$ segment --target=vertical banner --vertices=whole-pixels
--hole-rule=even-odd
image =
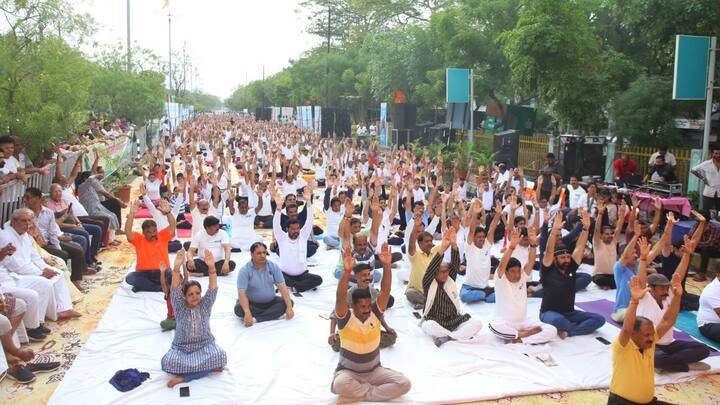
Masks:
[[[297,128],[301,127],[301,117],[300,119],[301,110],[300,106],[296,106],[295,111],[295,121],[294,119],[295,125]]]
[[[676,35],[676,41],[673,88],[673,100],[705,100],[707,96],[707,83],[710,58],[710,37],[698,36]]]
[[[305,106],[305,121],[304,128],[312,128],[312,106]]]
[[[452,68],[448,68],[446,71],[446,103],[469,103],[470,97],[470,69]]]
[[[387,146],[388,144],[387,118],[387,103],[383,102],[380,107],[380,126],[379,130],[380,138],[380,145]]]
[[[322,112],[321,106],[315,106],[314,123],[314,131],[319,134],[321,131],[321,125],[322,121],[321,116],[321,110]]]

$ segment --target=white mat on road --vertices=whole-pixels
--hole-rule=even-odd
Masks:
[[[170,377],[160,369],[160,360],[170,346],[174,332],[162,332],[158,323],[165,318],[166,308],[161,293],[132,293],[127,283],[117,290],[103,318],[50,400],[54,404],[88,403],[103,404],[163,404],[178,403],[180,386],[189,386],[191,402],[214,403],[314,404],[335,402],[338,398],[330,392],[330,384],[338,358],[328,345],[329,323],[325,318],[333,308],[337,283],[333,276],[333,270],[338,258],[338,251],[326,251],[322,246],[315,259],[319,265],[310,269],[324,278],[324,283],[316,292],[306,292],[303,297],[294,297],[296,318],[262,323],[246,329],[232,311],[237,297],[235,273],[220,279],[220,291],[213,310],[211,325],[218,344],[228,352],[228,365],[224,372],[169,389],[165,386]],[[396,305],[386,312],[387,321],[399,334],[396,346],[381,351],[381,361],[384,366],[403,372],[412,382],[412,390],[396,403],[444,403],[493,399],[502,397],[608,387],[611,373],[611,348],[595,339],[601,335],[611,342],[620,330],[607,323],[596,335],[575,337],[538,346],[505,345],[488,333],[487,322],[492,319],[493,305],[483,303],[466,306],[464,310],[483,320],[484,326],[480,336],[470,343],[450,342],[438,349],[421,331],[404,296],[404,287],[395,277],[392,284]],[[151,373],[151,378],[128,393],[119,392],[108,382],[116,370],[134,368]],[[614,298],[614,293],[591,289],[578,294],[578,301]],[[686,381],[695,376],[687,373],[657,375],[657,384]],[[549,352],[558,365],[550,368],[526,354]],[[249,260],[249,253],[232,254],[239,267]],[[707,359],[715,372],[720,372],[720,355]],[[537,315],[539,299],[531,299],[528,313]],[[208,279],[200,279],[204,292]]]

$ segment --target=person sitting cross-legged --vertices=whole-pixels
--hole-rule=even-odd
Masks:
[[[434,338],[434,342],[438,347],[450,340],[470,340],[483,328],[480,319],[474,319],[468,314],[461,314],[462,306],[455,281],[459,267],[459,252],[456,241],[456,230],[451,226],[445,230],[439,249],[429,264],[423,278],[423,283],[426,299],[423,317],[421,324],[423,331]],[[447,247],[451,247],[451,264],[441,262]]]
[[[687,341],[675,340],[672,329],[663,334],[658,334],[655,350],[655,368],[669,372],[686,372],[690,370],[705,371],[711,369],[710,365],[701,361],[709,356],[709,348],[705,344],[694,341]],[[663,274],[657,273],[649,275],[647,281],[649,289],[645,295],[640,298],[637,308],[637,314],[647,318],[657,326],[664,318],[665,314],[674,310],[673,306],[675,299],[681,300],[682,286],[681,284],[677,290]],[[673,281],[677,277],[681,282],[685,277],[690,258],[694,252],[697,242],[690,239],[686,234],[684,238],[683,257],[673,276]]]
[[[604,325],[605,321],[602,315],[593,313],[575,310],[576,274],[582,259],[589,232],[590,220],[589,214],[583,208],[579,209],[582,219],[582,231],[572,255],[565,246],[556,244],[561,229],[564,222],[556,215],[543,258],[541,269],[541,277],[543,281],[544,294],[542,299],[540,311],[540,320],[556,327],[559,335],[563,339],[569,336],[584,335],[592,333]]]
[[[355,290],[360,289],[369,291],[372,304],[375,304],[380,293],[372,284],[373,280],[373,268],[367,263],[362,263],[358,264],[357,260],[353,270],[353,276],[356,281],[356,286],[350,288],[348,292],[348,305],[352,305],[351,296]],[[384,316],[380,318],[382,326],[385,330],[381,332],[380,349],[394,345],[397,338],[397,334],[386,322]],[[337,317],[334,312],[330,316],[331,320],[330,335],[328,338],[328,342],[335,352],[340,351],[340,335],[336,333]],[[387,254],[390,254],[390,260],[392,263],[392,255],[388,244],[386,243],[381,248],[378,261],[384,266],[384,260],[387,259]],[[391,308],[394,303],[394,298],[391,294],[388,299],[387,308]]]
[[[250,246],[251,260],[239,270],[237,278],[238,298],[234,311],[237,316],[243,319],[246,327],[252,326],[254,322],[261,322],[275,320],[279,318],[284,314],[289,321],[294,316],[293,305],[283,274],[279,267],[271,261],[267,260],[268,249],[263,242],[255,242]],[[275,296],[275,287],[280,291],[281,297]]]
[[[467,239],[466,259],[467,263],[465,279],[460,291],[460,298],[462,302],[471,303],[482,301],[493,303],[496,298],[488,283],[491,271],[491,249],[495,241],[494,237],[495,231],[502,215],[502,207],[498,201],[494,216],[488,230],[484,226],[485,216],[481,200],[474,198],[471,208],[471,216]],[[480,214],[482,219],[478,221]]]
[[[283,231],[281,224],[281,213],[279,209],[275,211],[273,219],[273,234],[278,244],[281,267],[287,286],[298,292],[304,292],[315,288],[322,284],[322,278],[318,275],[310,273],[307,269],[307,241],[311,234],[314,215],[311,198],[312,186],[308,184],[305,188],[305,199],[307,203],[307,219],[302,228],[297,220],[289,220],[287,232]],[[274,197],[278,206],[282,205],[282,198],[277,190],[273,190]]]
[[[699,308],[697,316],[697,323],[701,334],[711,340],[720,343],[720,272],[718,272],[714,280],[704,287],[699,299]]]
[[[336,296],[335,313],[337,314],[340,339],[339,361],[331,385],[331,392],[340,396],[341,400],[376,401],[389,401],[407,393],[411,387],[411,381],[401,373],[381,366],[380,361],[381,319],[387,306],[392,284],[392,276],[391,257],[388,261],[388,249],[384,248],[381,257],[384,267],[380,293],[375,303],[372,303],[370,292],[364,289],[356,289],[352,294],[352,305],[348,308],[347,299],[349,280],[356,262],[350,252],[344,252],[344,273],[338,284]]]
[[[490,331],[497,337],[509,343],[544,344],[557,335],[557,329],[553,326],[527,316],[527,282],[531,277],[538,245],[537,228],[531,227],[528,231],[530,246],[528,260],[523,268],[520,261],[512,256],[521,239],[521,231],[516,228],[512,231],[510,243],[495,273],[495,291],[496,297],[495,318],[489,324]]]
[[[162,371],[175,375],[166,383],[169,388],[181,383],[204,377],[214,371],[221,372],[227,363],[227,356],[225,351],[217,345],[210,327],[210,319],[212,308],[217,296],[218,289],[216,267],[212,266],[215,262],[210,250],[206,250],[204,256],[209,272],[209,285],[205,296],[201,298],[201,286],[197,281],[192,280],[183,284],[180,275],[180,270],[184,261],[183,255],[176,256],[172,273],[171,295],[177,318],[177,327],[171,347],[161,360]]]
[[[230,260],[231,252],[230,238],[226,232],[220,228],[220,220],[211,214],[203,219],[203,230],[200,231],[193,235],[188,252],[188,261],[186,265],[190,273],[199,274],[207,277],[209,269],[203,259],[205,250],[210,250],[213,256],[217,261],[215,265],[217,272],[220,276],[226,276],[235,269],[236,265],[234,261]]]
[[[640,300],[648,294],[649,288],[635,276],[630,281],[631,298],[624,318],[622,330],[612,344],[612,373],[609,391],[608,405],[652,404],[656,405],[669,404],[654,397],[654,388],[655,384],[654,369],[656,350],[656,344],[660,336],[671,333],[679,312],[682,292],[681,279],[677,272],[673,276],[672,286],[674,294],[668,309],[656,325],[650,319],[637,315],[637,310]]]

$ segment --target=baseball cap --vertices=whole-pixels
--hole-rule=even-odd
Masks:
[[[671,285],[670,281],[668,279],[665,275],[658,273],[654,273],[649,275],[647,281],[648,281],[648,285],[653,286],[667,286]]]

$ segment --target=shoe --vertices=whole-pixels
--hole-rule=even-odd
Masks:
[[[43,325],[44,324],[39,324],[41,325],[37,328],[35,328],[45,334],[50,334],[51,332],[51,330]]]
[[[139,292],[140,291],[139,288],[138,288],[134,286],[132,288],[132,292],[135,293]]]
[[[34,328],[36,329],[26,329],[26,332],[30,341],[39,342],[43,341],[47,338],[46,334],[39,330],[39,328]]]
[[[449,337],[437,337],[433,339],[434,344],[439,348],[440,347],[444,344],[451,340],[453,340]]]
[[[26,364],[25,368],[34,373],[51,372],[56,370],[60,368],[61,362],[42,362],[40,363],[30,363]]]
[[[36,378],[34,374],[24,366],[17,365],[15,367],[8,369],[7,374],[8,378],[17,382],[21,384],[28,384],[33,382]]]
[[[174,318],[168,318],[160,322],[160,325],[163,331],[175,330],[176,326],[176,319]]]
[[[702,362],[695,362],[687,364],[690,371],[707,371],[711,369],[711,367],[709,364]]]

